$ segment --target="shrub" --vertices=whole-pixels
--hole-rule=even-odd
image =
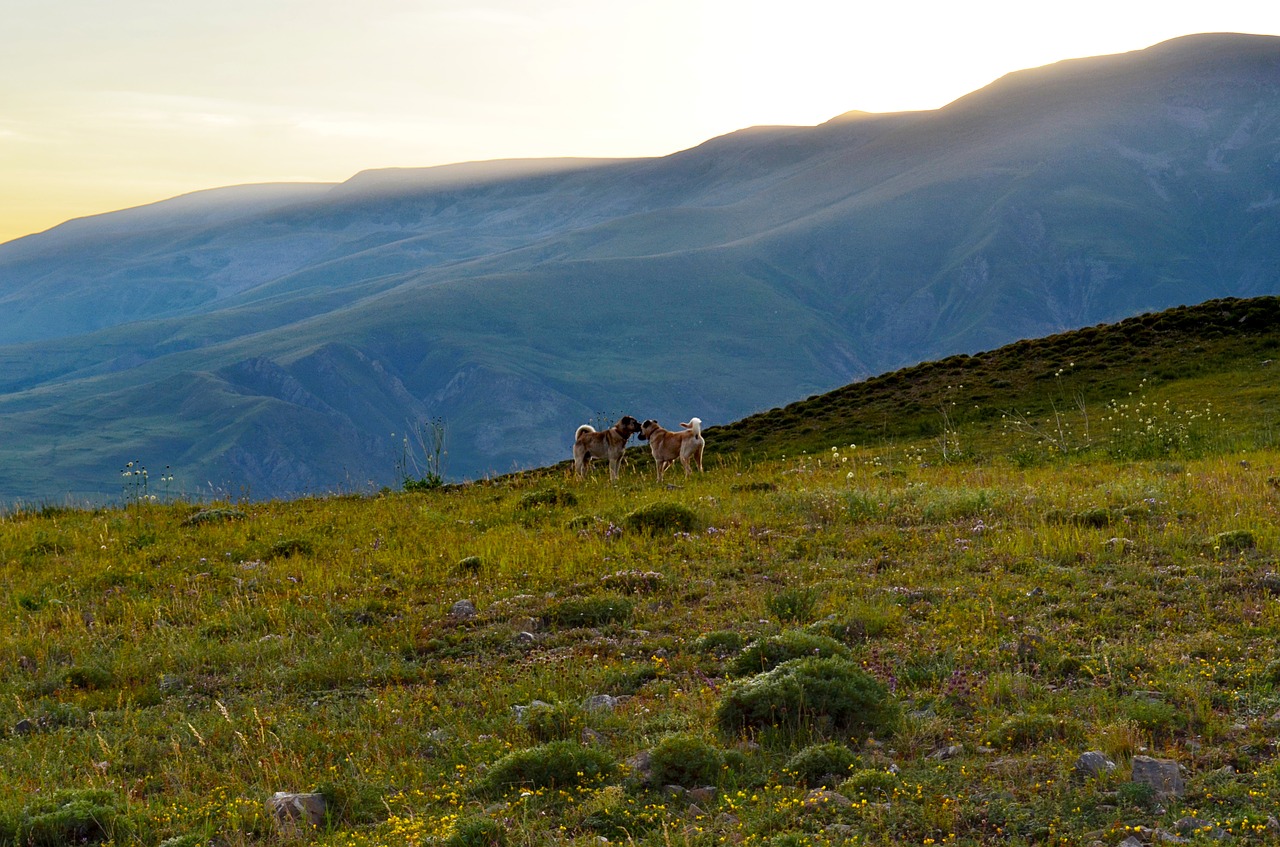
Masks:
[[[529,492],[522,496],[518,503],[518,508],[522,510],[530,510],[543,507],[574,506],[578,501],[574,493],[565,489],[557,487],[553,487]]]
[[[476,795],[497,796],[513,788],[566,788],[590,783],[610,776],[616,767],[615,762],[605,751],[569,741],[558,741],[513,752],[496,761],[475,788]]]
[[[246,519],[246,514],[240,510],[224,508],[210,508],[197,511],[182,521],[182,526],[197,526],[205,524],[220,523]]]
[[[1216,551],[1224,553],[1236,553],[1256,547],[1256,540],[1254,534],[1247,530],[1233,530],[1219,533],[1213,536],[1209,545]]]
[[[745,639],[741,633],[735,630],[718,630],[701,636],[695,644],[694,649],[701,653],[724,657],[740,651],[744,647]]]
[[[892,632],[900,626],[904,616],[903,610],[899,606],[884,604],[877,605],[867,604],[858,604],[847,612],[837,615],[832,615],[812,625],[809,631],[832,637],[846,644],[857,644]]]
[[[313,551],[313,546],[311,542],[305,539],[295,538],[281,540],[272,545],[268,553],[269,558],[287,558],[297,555],[311,555]]]
[[[472,818],[459,823],[454,832],[443,842],[448,847],[504,847],[508,843],[506,826],[497,821],[486,818]]]
[[[462,558],[455,564],[455,569],[458,573],[465,574],[477,574],[482,570],[483,563],[480,557],[473,555]]]
[[[790,630],[779,635],[755,641],[737,656],[729,669],[732,674],[738,676],[767,672],[787,661],[808,657],[848,657],[848,649],[831,637],[798,630]]]
[[[833,787],[847,774],[858,761],[856,756],[848,747],[838,743],[824,743],[809,746],[803,749],[790,758],[784,767],[787,771],[795,774],[797,781],[803,785],[813,787]]]
[[[681,532],[692,532],[698,523],[695,514],[688,508],[679,504],[658,502],[641,507],[627,514],[623,520],[623,526],[629,530],[653,534]]]
[[[614,596],[595,596],[565,600],[546,611],[545,618],[553,625],[570,628],[589,627],[598,627],[609,623],[626,621],[631,617],[633,610],[632,602],[625,598]]]
[[[1121,702],[1122,716],[1156,736],[1167,736],[1178,730],[1185,728],[1187,717],[1177,708],[1171,704],[1142,697],[1130,697]]]
[[[656,785],[678,785],[690,788],[717,784],[723,763],[723,756],[720,750],[698,735],[683,733],[668,736],[661,740],[651,753],[652,782]]]
[[[53,797],[28,809],[20,828],[18,843],[32,847],[61,847],[68,844],[93,844],[109,841],[123,842],[129,839],[132,828],[118,807],[116,795],[104,790],[58,791]]]
[[[846,780],[839,787],[840,792],[846,795],[855,794],[890,796],[897,787],[901,785],[901,781],[897,775],[886,770],[870,769],[856,771]]]
[[[800,659],[785,663],[768,672],[740,682],[731,687],[717,709],[716,721],[725,733],[772,726],[798,729],[810,725],[853,734],[890,734],[897,724],[898,710],[884,686],[849,660],[841,657]]]
[[[1006,720],[996,729],[995,735],[991,740],[993,745],[1010,749],[1026,749],[1048,741],[1077,742],[1083,739],[1083,730],[1079,722],[1072,718],[1060,718],[1050,714],[1030,713],[1020,713]]]
[[[783,623],[808,623],[814,619],[820,595],[814,587],[786,589],[766,599],[765,605],[770,614]]]
[[[580,734],[585,725],[585,719],[582,710],[578,705],[570,703],[536,703],[525,712],[524,719],[526,728],[533,739],[540,743],[574,739]]]

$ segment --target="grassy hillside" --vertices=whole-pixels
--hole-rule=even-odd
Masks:
[[[1118,844],[1126,838],[1273,843],[1280,834],[1280,656],[1274,639],[1280,625],[1280,457],[1273,422],[1278,393],[1264,360],[1277,343],[1276,301],[1224,302],[914,369],[710,432],[708,472],[658,487],[641,455],[612,486],[603,471],[580,483],[559,468],[427,492],[267,503],[171,503],[161,473],[123,475],[120,506],[104,510],[34,509],[0,517],[0,577],[6,625],[0,642],[0,844],[334,845],[715,844]],[[319,826],[279,825],[266,806],[275,791],[320,793],[327,805]],[[1181,783],[1169,794],[1140,781],[1147,756],[1177,764]],[[1076,765],[1091,750],[1102,758],[1091,776]]]

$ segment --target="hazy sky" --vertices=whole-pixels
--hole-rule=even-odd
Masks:
[[[608,0],[199,0],[0,0],[0,242],[76,217],[145,203],[204,188],[254,182],[343,180],[362,169],[515,157],[664,155],[735,129],[756,124],[816,124],[848,110],[891,111],[936,108],[1011,71],[1064,59],[1139,49],[1178,35],[1214,31],[1280,34],[1280,3],[1275,0],[1076,0],[1070,4],[1001,0],[873,0],[653,0],[625,3]]]

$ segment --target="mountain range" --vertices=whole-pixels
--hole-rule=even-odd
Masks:
[[[851,112],[816,127],[758,127],[735,132],[667,157],[635,160],[526,160],[362,172],[342,184],[257,185],[217,189],[77,221],[0,246],[0,500],[111,496],[127,461],[172,469],[176,487],[190,495],[281,497],[397,484],[406,436],[428,418],[445,422],[447,477],[470,478],[563,459],[578,423],[606,424],[618,415],[718,423],[915,363],[1208,299],[1280,293],[1280,37],[1213,34],[1184,37],[1133,53],[1073,60],[1011,74],[936,111],[887,114]]]

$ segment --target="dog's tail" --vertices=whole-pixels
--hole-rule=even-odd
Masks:
[[[681,423],[682,427],[691,431],[696,436],[700,436],[702,423],[699,417],[692,417],[688,423]]]
[[[582,424],[577,430],[575,434],[575,441],[585,433],[592,433],[596,432],[595,428],[588,424]]]

